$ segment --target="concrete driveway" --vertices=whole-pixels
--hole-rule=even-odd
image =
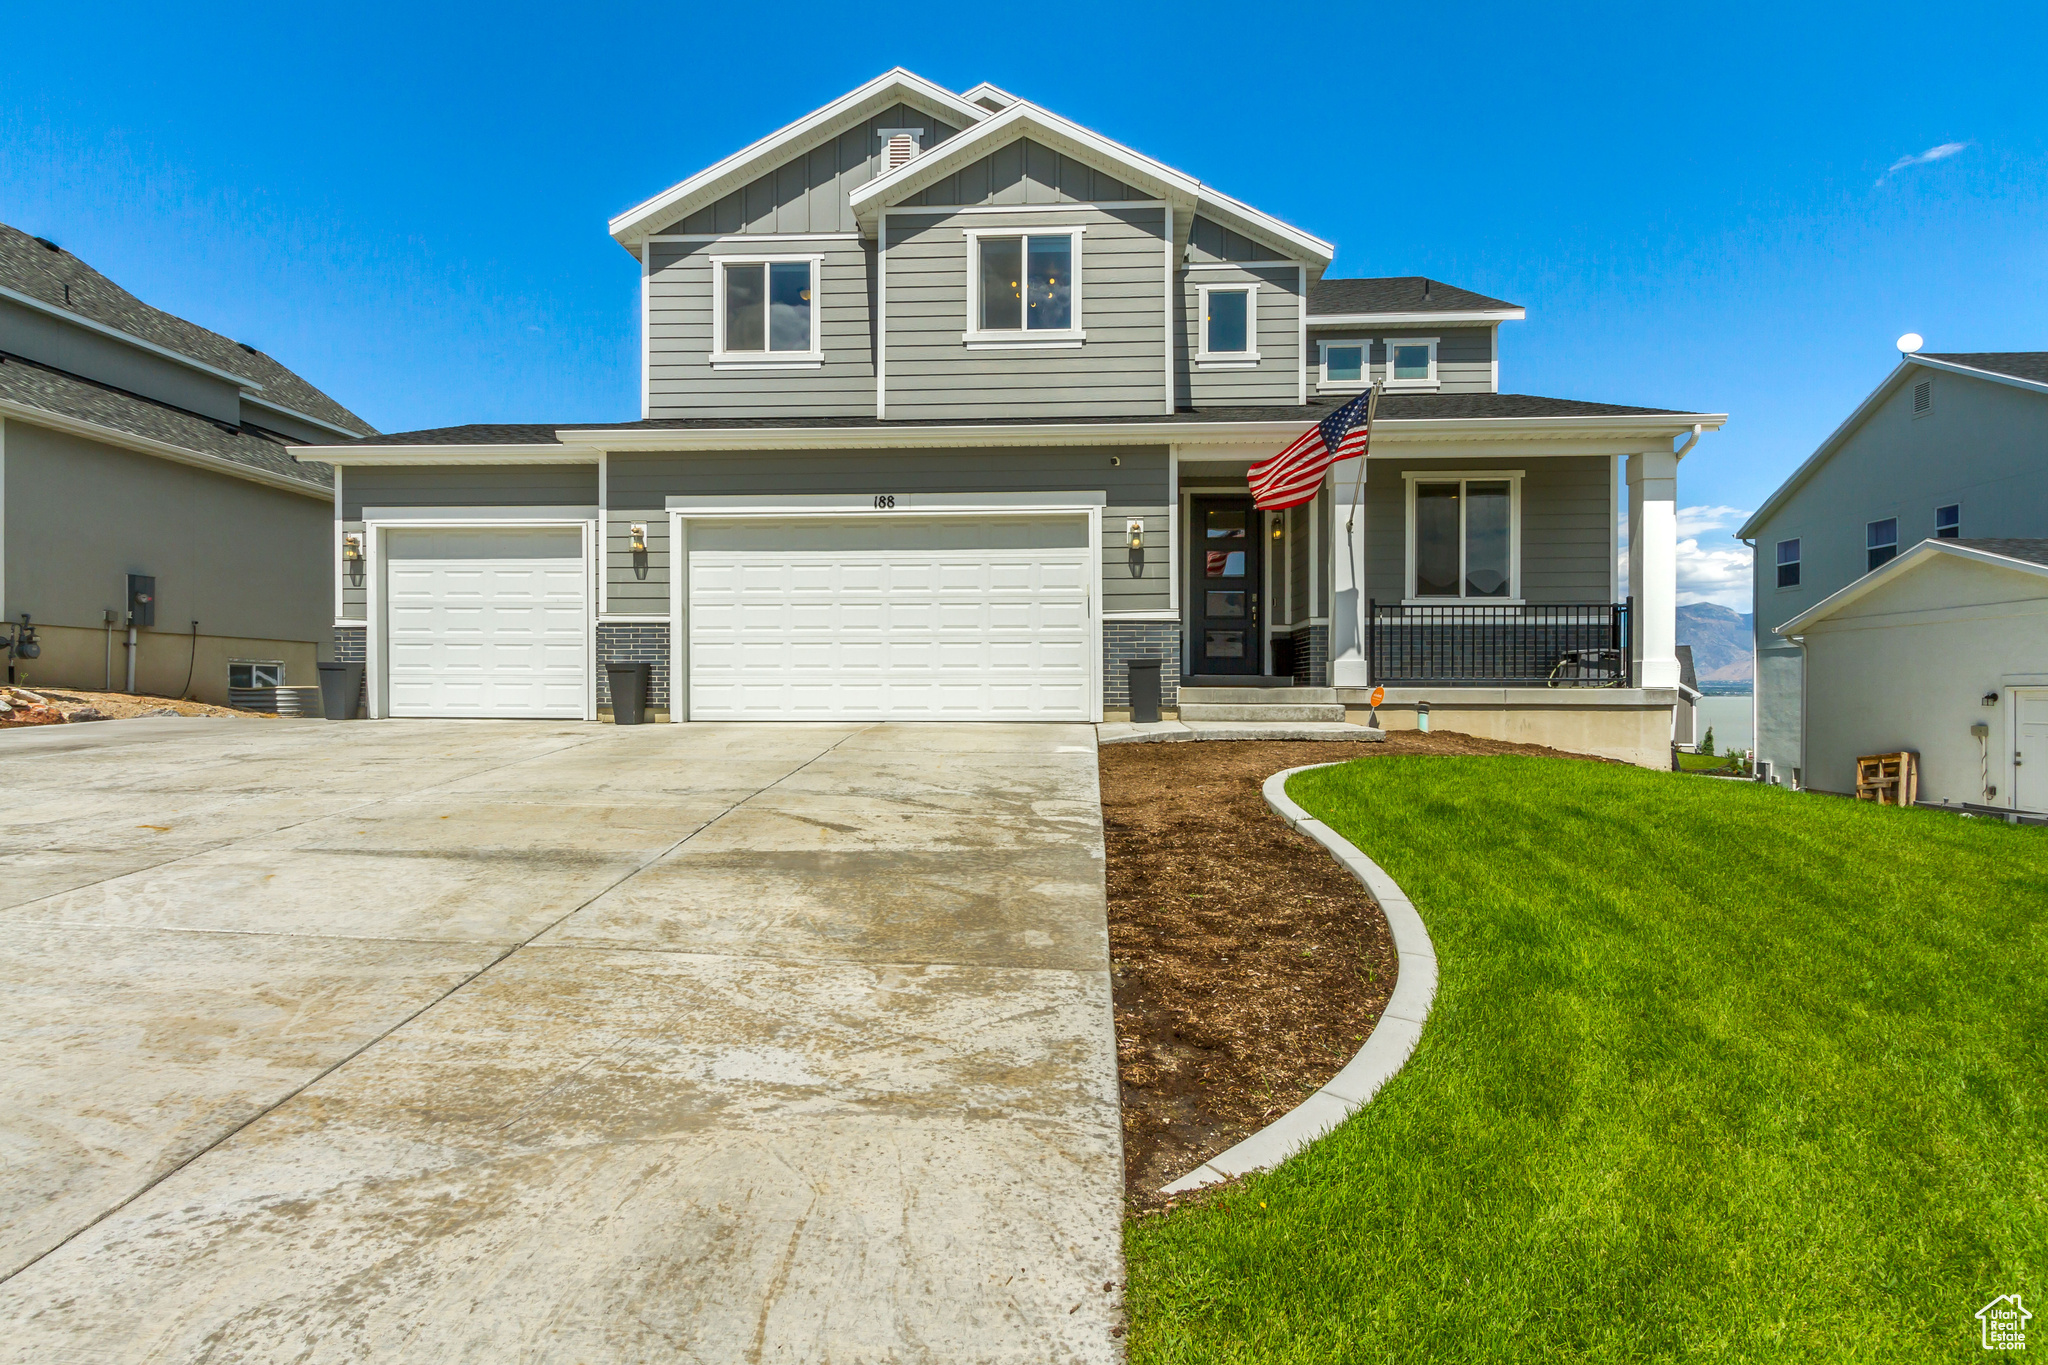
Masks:
[[[0,733],[0,1361],[1109,1361],[1121,1354],[1120,1151],[1093,733],[1086,726],[611,726],[508,722],[255,722],[159,719]]]

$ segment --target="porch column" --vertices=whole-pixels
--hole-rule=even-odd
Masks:
[[[1670,448],[1664,448],[1628,455],[1626,476],[1629,492],[1629,593],[1634,597],[1636,614],[1631,630],[1638,687],[1675,688],[1679,683],[1679,669],[1675,654],[1676,568],[1676,477],[1678,458]]]
[[[1361,491],[1358,481],[1366,476],[1366,460],[1358,457],[1334,465],[1330,481],[1332,500],[1331,543],[1328,556],[1330,579],[1328,606],[1320,602],[1311,604],[1310,617],[1326,614],[1329,622],[1330,682],[1336,687],[1362,687],[1368,685],[1368,668],[1360,627],[1364,598],[1365,570],[1365,516],[1361,506],[1354,526],[1346,528]]]

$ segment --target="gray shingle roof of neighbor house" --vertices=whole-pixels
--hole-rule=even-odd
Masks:
[[[907,429],[928,427],[1117,425],[1140,426],[1184,422],[1310,423],[1325,417],[1344,400],[1335,399],[1298,405],[1183,410],[1174,414],[1088,418],[948,418],[881,420],[868,416],[791,418],[669,418],[617,423],[481,424],[377,435],[354,442],[330,442],[337,450],[353,446],[467,446],[560,444],[558,431]],[[1468,394],[1383,394],[1377,416],[1379,420],[1421,420],[1547,417],[1689,416],[1676,410],[1625,406],[1515,394],[1472,393]]]
[[[209,418],[10,356],[0,356],[0,399],[64,418],[243,466],[277,480],[309,488],[332,489],[333,475],[329,464],[295,461],[281,441],[247,429],[236,430]]]
[[[1925,358],[2039,383],[2048,383],[2048,352],[1939,353],[1923,352]]]
[[[261,399],[366,435],[376,430],[310,383],[264,353],[147,304],[68,251],[53,247],[6,224],[0,224],[0,286],[262,385]]]
[[[2048,539],[2030,538],[1959,538],[1937,542],[1941,545],[1963,547],[2048,567]]]
[[[1309,284],[1309,320],[1312,325],[1319,315],[1491,312],[1521,311],[1521,306],[1420,276],[1347,279],[1322,279]]]

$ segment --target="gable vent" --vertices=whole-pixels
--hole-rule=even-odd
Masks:
[[[1912,410],[1915,415],[1923,414],[1931,410],[1931,381],[1924,380],[1916,383],[1913,390]]]
[[[923,134],[921,129],[880,129],[879,133],[883,140],[883,164],[880,174],[886,174],[897,169],[918,155]]]

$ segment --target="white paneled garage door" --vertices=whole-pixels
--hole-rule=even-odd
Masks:
[[[384,531],[388,715],[402,717],[582,718],[586,715],[588,599],[581,530],[551,527]]]
[[[688,525],[689,718],[744,720],[1093,720],[1092,558],[1086,517],[1017,517],[980,520],[928,518],[761,521],[690,521]]]

